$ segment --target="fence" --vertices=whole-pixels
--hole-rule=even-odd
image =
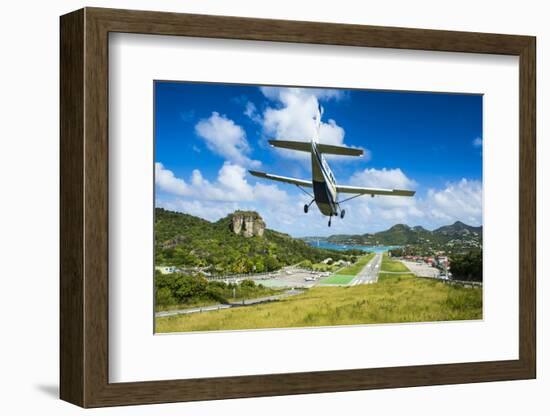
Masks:
[[[232,274],[224,275],[208,276],[204,276],[207,280],[212,281],[229,281],[252,280],[265,280],[278,277],[279,276],[286,273],[286,271],[290,268],[286,268],[275,271],[260,273],[250,273]],[[292,268],[293,272],[309,272],[309,270],[298,268]]]
[[[472,281],[465,281],[449,279],[445,279],[440,277],[422,276],[416,276],[422,278],[440,281],[451,285],[457,285],[462,286],[468,288],[473,288],[477,287],[482,288],[483,284],[482,282]]]

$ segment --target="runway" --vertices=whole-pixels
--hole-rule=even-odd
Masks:
[[[351,286],[362,284],[369,284],[377,282],[380,269],[382,261],[382,253],[377,253],[374,257],[356,276],[349,284]]]

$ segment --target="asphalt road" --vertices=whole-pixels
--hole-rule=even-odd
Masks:
[[[382,253],[377,253],[373,258],[356,276],[350,283],[351,286],[362,284],[369,284],[377,282],[380,269],[382,261]]]

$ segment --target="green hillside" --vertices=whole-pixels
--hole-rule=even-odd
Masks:
[[[171,265],[184,268],[203,267],[214,273],[242,273],[271,271],[286,265],[295,264],[306,259],[316,263],[328,257],[338,260],[348,258],[349,254],[312,247],[303,241],[266,228],[262,236],[245,237],[234,233],[231,229],[233,214],[213,223],[193,216],[157,208],[155,212],[155,261],[157,265]]]
[[[329,242],[338,244],[361,245],[419,245],[426,244],[449,245],[480,247],[482,243],[482,227],[473,227],[458,221],[451,225],[441,227],[432,231],[426,229],[421,226],[410,227],[404,224],[396,224],[387,230],[375,233],[371,233],[352,235],[335,235],[325,238],[319,238]],[[318,239],[316,237],[311,237],[304,240]]]

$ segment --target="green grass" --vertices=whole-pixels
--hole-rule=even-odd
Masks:
[[[322,280],[321,284],[338,284],[345,285],[350,283],[355,277],[355,275],[346,275],[336,274],[331,276],[326,279]]]
[[[392,284],[398,283],[405,279],[408,279],[415,278],[415,275],[412,273],[387,273],[381,272],[378,276],[378,282],[381,283],[394,283]]]
[[[383,257],[381,268],[382,273],[383,272],[410,272],[410,271],[403,263],[399,261],[393,260],[385,253]]]
[[[272,303],[205,313],[156,318],[156,332],[172,332],[301,327],[367,324],[442,321],[451,320],[469,320],[482,318],[482,289],[477,288],[473,289],[449,285],[439,281],[417,278],[410,273],[394,274],[381,273],[377,284],[342,287],[315,287],[300,295],[294,296]]]

